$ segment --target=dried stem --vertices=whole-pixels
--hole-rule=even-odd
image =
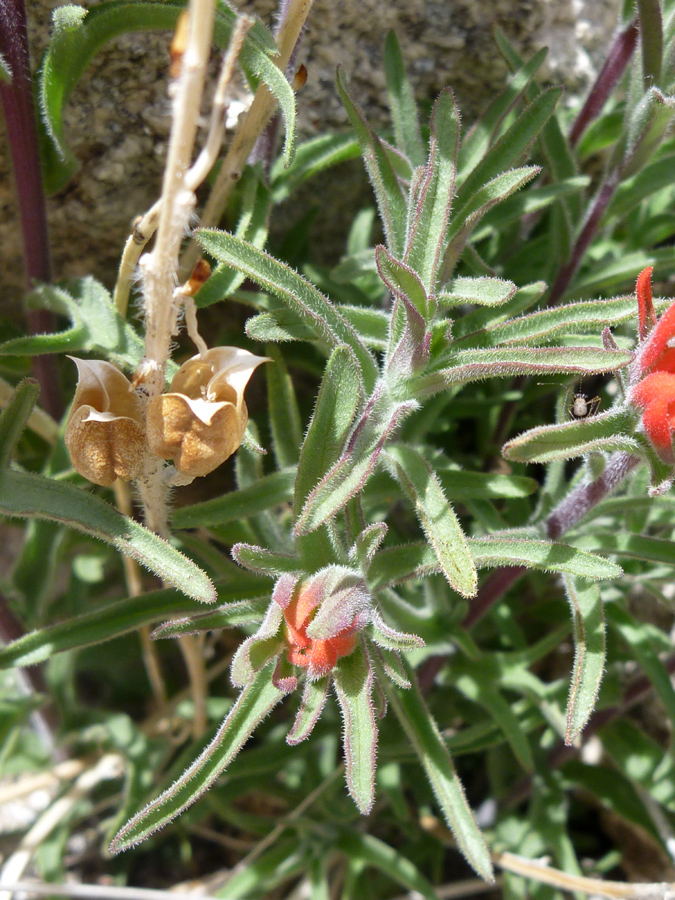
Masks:
[[[258,138],[264,130],[276,107],[276,100],[265,84],[261,84],[245,117],[238,127],[201,217],[202,228],[218,224],[227,205],[234,185],[239,179],[248,158]],[[283,71],[292,55],[314,0],[291,0],[286,16],[279,30],[277,41],[279,53],[275,61],[278,67]],[[187,278],[201,255],[198,245],[192,241],[181,261],[181,278]]]

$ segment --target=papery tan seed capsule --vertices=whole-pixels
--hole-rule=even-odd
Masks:
[[[197,477],[210,473],[235,452],[241,444],[248,419],[248,412],[243,398],[246,385],[256,367],[267,360],[239,348],[219,347],[207,351],[203,356],[198,355],[184,363],[173,378],[169,393],[151,399],[147,413],[147,431],[150,448],[154,454],[164,459],[170,459],[182,474]]]
[[[96,484],[109,487],[118,478],[128,482],[140,474],[147,450],[141,418],[142,414],[139,402],[128,380],[115,366],[107,362],[73,359],[78,369],[78,382],[71,412],[65,431],[65,443],[70,453],[73,468],[84,477]]]

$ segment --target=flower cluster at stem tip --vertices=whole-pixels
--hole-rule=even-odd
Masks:
[[[65,439],[74,469],[91,482],[104,486],[111,486],[117,477],[127,482],[140,477],[147,456],[171,460],[179,472],[191,478],[207,475],[233,454],[242,443],[248,419],[244,391],[253,371],[267,359],[235,347],[216,347],[192,357],[179,368],[172,380],[170,390],[143,403],[143,393],[112,364],[104,361],[74,360],[78,369],[78,382],[72,408],[66,428]]]
[[[673,435],[675,431],[675,347],[670,345],[675,337],[675,302],[670,306],[657,322],[653,305],[651,286],[652,267],[648,267],[641,272],[637,280],[636,291],[639,319],[638,348],[632,371],[632,385],[628,394],[628,401],[642,410],[642,422],[645,434],[662,460],[671,465],[675,465],[675,455],[673,451]]]

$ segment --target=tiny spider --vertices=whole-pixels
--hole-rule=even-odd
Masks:
[[[570,416],[574,419],[585,419],[596,415],[598,411],[601,401],[600,397],[596,396],[590,399],[583,393],[576,393],[573,398],[572,402],[568,409]]]

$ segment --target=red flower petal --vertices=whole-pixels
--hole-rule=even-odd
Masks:
[[[640,359],[640,367],[643,372],[650,368],[656,363],[667,348],[668,341],[675,336],[675,302],[661,317],[652,332],[649,338],[645,344]]]
[[[649,375],[636,385],[630,396],[631,402],[643,409],[654,402],[665,400],[669,402],[675,402],[675,375],[668,372],[656,372]]]
[[[656,324],[656,319],[653,306],[651,286],[651,276],[653,271],[653,267],[647,267],[639,274],[636,285],[636,295],[638,304],[639,324],[639,337],[641,342],[644,339],[648,330],[648,325],[652,327]]]
[[[672,430],[669,412],[669,408],[675,404],[675,400],[667,397],[662,397],[648,404],[643,415],[643,423],[645,432],[661,457],[666,462],[671,463],[675,462],[672,446]]]

